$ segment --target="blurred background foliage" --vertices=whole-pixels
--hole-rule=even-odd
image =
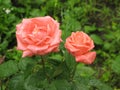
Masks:
[[[13,71],[9,73],[9,69],[4,71],[0,70],[0,77],[4,78],[5,79],[1,79],[0,84],[3,83],[5,88],[4,84],[5,86],[11,77],[10,77],[6,79],[5,77],[11,76],[11,75],[16,73],[18,71],[16,67],[17,67],[15,63],[13,61],[19,62],[19,60],[21,57],[21,52],[16,50],[16,44],[17,46],[15,34],[16,28],[16,24],[20,23],[20,22],[23,18],[27,18],[43,16],[49,15],[51,16],[59,22],[61,26],[60,27],[62,31],[62,37],[63,41],[74,31],[79,31],[81,30],[85,32],[91,36],[95,43],[95,50],[97,53],[97,57],[93,65],[88,65],[92,67],[88,67],[87,65],[79,66],[83,68],[80,69],[80,76],[91,76],[91,75],[95,77],[100,81],[107,84],[107,85],[112,87],[115,90],[119,90],[120,88],[120,35],[120,0],[0,0],[0,64],[1,62],[0,68],[5,68],[9,68],[13,70]],[[58,58],[62,58],[62,57],[58,55],[54,55],[50,57],[53,59]],[[64,49],[62,43],[60,49]],[[22,80],[20,76],[15,77]],[[9,64],[14,66],[15,67],[10,67]],[[9,89],[12,90],[18,90],[16,89]],[[89,89],[92,90],[96,90],[98,89]],[[4,64],[8,67],[3,66],[3,65]],[[104,89],[100,89],[98,90],[103,90]],[[21,89],[19,90],[23,90],[25,89]],[[34,89],[30,89],[28,90],[32,90]],[[13,83],[12,80],[11,83]],[[7,74],[5,73],[8,72]],[[68,89],[63,89],[66,90]],[[83,90],[85,89],[80,89]]]

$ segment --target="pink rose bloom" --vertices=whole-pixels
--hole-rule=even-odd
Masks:
[[[16,30],[17,28],[16,32],[17,44],[17,48],[18,50],[22,50],[23,52],[22,58],[23,57],[37,55],[44,55],[51,52],[55,52],[59,51],[59,45],[61,41],[61,30],[59,28],[59,23],[49,16],[44,16],[46,17],[39,17],[27,19],[23,19],[21,23],[17,25],[16,26]]]
[[[72,32],[71,36],[69,36],[66,40],[65,47],[74,57],[75,55],[75,58],[77,62],[81,62],[86,64],[90,64],[94,62],[92,61],[94,61],[96,56],[96,52],[92,51],[94,52],[89,51],[92,50],[94,47],[94,43],[92,39],[85,33],[81,31],[82,32],[78,31],[76,32]]]

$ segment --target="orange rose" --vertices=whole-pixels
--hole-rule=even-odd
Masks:
[[[21,23],[16,26],[17,31],[16,32],[17,44],[17,48],[18,50],[22,50],[23,52],[22,58],[23,57],[37,55],[44,55],[51,52],[55,52],[59,50],[59,45],[61,41],[61,30],[59,28],[59,23],[49,16],[44,16],[46,17],[39,17],[27,19],[23,19]]]
[[[96,52],[90,52],[90,49],[91,51],[94,47],[94,42],[93,41],[88,35],[81,31],[82,32],[76,31],[78,32],[73,32],[71,33],[73,34],[66,39],[65,48],[74,56],[75,56],[77,62],[81,62],[86,64],[90,64],[94,61],[96,56]]]

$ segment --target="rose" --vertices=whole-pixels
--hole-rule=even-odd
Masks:
[[[94,47],[94,42],[93,41],[88,35],[81,31],[82,32],[78,31],[76,32],[72,32],[71,36],[69,36],[66,40],[65,47],[74,57],[75,55],[75,58],[77,62],[81,62],[86,64],[90,64],[94,61],[96,56],[96,52],[90,52],[90,49],[91,51]]]
[[[46,17],[39,17],[27,19],[23,19],[21,24],[16,25],[16,30],[17,28],[16,32],[17,44],[17,48],[18,50],[22,50],[23,52],[22,58],[23,57],[37,55],[44,55],[51,52],[55,52],[59,50],[59,45],[61,41],[61,30],[59,28],[59,23],[49,16],[44,16]]]

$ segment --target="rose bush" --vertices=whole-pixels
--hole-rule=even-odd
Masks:
[[[39,17],[27,19],[23,19],[21,24],[16,25],[17,32],[16,30],[17,45],[17,49],[20,50],[24,51],[23,52],[22,58],[23,57],[37,55],[44,55],[50,52],[55,52],[59,50],[59,44],[61,41],[61,30],[59,28],[59,23],[49,16],[44,16],[46,17]]]
[[[96,56],[96,52],[92,51],[94,52],[90,52],[90,49],[91,51],[94,47],[94,42],[93,41],[88,35],[81,31],[82,32],[76,31],[78,32],[72,32],[71,36],[69,36],[66,40],[65,46],[68,51],[74,56],[75,56],[75,58],[77,62],[81,62],[86,64],[90,64],[94,61]]]

